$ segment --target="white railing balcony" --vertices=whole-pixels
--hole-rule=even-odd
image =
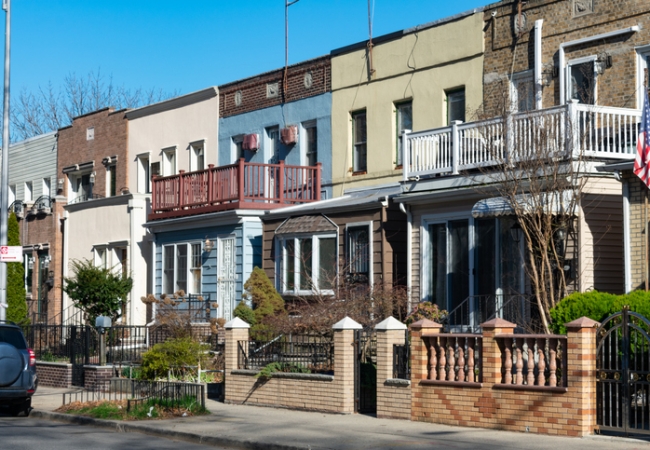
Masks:
[[[463,171],[501,165],[534,155],[556,154],[580,158],[603,159],[632,159],[636,151],[636,142],[641,114],[640,110],[574,103],[540,110],[513,114],[506,117],[467,123],[456,122],[450,126],[424,131],[404,133],[403,176],[404,182],[412,177],[428,175],[456,175]]]

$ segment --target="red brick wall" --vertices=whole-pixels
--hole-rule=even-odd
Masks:
[[[219,116],[226,117],[281,104],[281,103],[294,101],[331,91],[331,72],[330,57],[326,56],[287,67],[287,88],[286,93],[283,92],[284,68],[268,72],[257,76],[220,86],[219,90],[221,98]],[[278,96],[271,98],[267,98],[267,87],[268,83],[278,83]],[[312,83],[310,87],[305,87],[305,76],[307,72],[311,74]],[[235,102],[235,95],[237,91],[241,91],[241,103],[238,107]]]
[[[55,363],[36,361],[36,370],[37,372],[39,385],[52,387],[67,388],[72,385],[72,364],[62,363]]]

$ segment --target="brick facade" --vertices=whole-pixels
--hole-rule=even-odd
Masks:
[[[331,67],[329,55],[299,63],[288,67],[287,74],[287,86],[286,95],[283,91],[284,81],[284,69],[275,70],[249,78],[220,86],[219,90],[221,98],[219,106],[219,117],[227,117],[282,104],[322,94],[331,91]],[[271,85],[278,87],[276,95],[269,95],[267,87]]]
[[[110,384],[114,371],[114,366],[94,366],[88,365],[84,367],[84,387],[86,390],[97,391],[108,391],[110,388]]]
[[[488,116],[499,115],[509,92],[507,77],[511,74],[534,69],[534,22],[543,18],[542,35],[542,57],[544,86],[543,91],[543,106],[546,108],[560,103],[559,78],[553,75],[553,68],[558,69],[558,51],[562,43],[639,25],[641,31],[620,35],[609,39],[594,41],[566,49],[565,61],[586,56],[607,54],[612,57],[612,66],[599,75],[597,81],[597,103],[601,105],[631,108],[637,107],[636,52],[635,47],[650,44],[650,4],[642,0],[624,2],[612,1],[594,2],[594,12],[575,17],[572,11],[573,2],[565,0],[540,0],[523,2],[522,10],[525,20],[522,34],[518,37],[512,28],[518,17],[518,1],[510,0],[487,6],[484,14],[485,30],[484,79],[484,106]]]
[[[630,277],[632,290],[641,289],[645,289],[645,283],[647,270],[647,254],[648,242],[646,234],[646,224],[648,220],[648,214],[646,208],[647,187],[643,184],[639,178],[630,171],[624,172],[624,182],[628,184],[630,205],[629,210],[630,215],[629,220],[630,258]]]
[[[403,330],[388,330],[384,331],[377,331],[377,418],[411,419],[411,384],[409,380],[393,379],[393,346],[396,344],[404,344],[405,336]]]
[[[59,363],[36,361],[36,369],[38,377],[38,381],[39,385],[44,386],[63,388],[68,388],[72,386],[72,364],[66,363]]]

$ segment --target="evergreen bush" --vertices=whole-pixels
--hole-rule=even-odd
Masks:
[[[238,305],[233,312],[234,317],[238,317],[247,323],[252,326],[256,324],[255,314],[253,310],[243,301],[238,304]]]
[[[268,317],[277,316],[286,314],[286,312],[283,298],[279,294],[266,274],[261,268],[255,267],[249,278],[244,285],[246,293],[241,297],[252,300],[255,322],[251,327],[251,336],[255,339],[259,339],[271,332],[271,327],[264,321]]]
[[[26,301],[25,278],[25,270],[22,262],[12,262],[7,264],[7,304],[6,319],[15,323],[28,324],[28,309]],[[8,219],[8,224],[7,244],[10,246],[21,246],[18,220],[13,212],[11,212]]]
[[[142,355],[141,378],[148,380],[153,380],[167,377],[170,370],[177,376],[182,377],[194,369],[187,366],[197,366],[200,362],[202,367],[206,367],[208,345],[199,343],[188,337],[183,338],[170,339],[162,343],[157,344]]]
[[[551,328],[554,333],[559,334],[566,334],[565,324],[584,316],[600,322],[609,316],[615,303],[620,298],[613,294],[596,291],[590,291],[584,293],[576,292],[564,298],[554,307],[550,311],[550,315],[552,319]]]

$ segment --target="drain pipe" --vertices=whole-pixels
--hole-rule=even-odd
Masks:
[[[412,275],[411,277],[412,270],[412,223],[413,217],[409,207],[408,209],[403,202],[398,205],[400,209],[407,217],[407,296],[408,294],[407,312],[410,313],[411,311],[412,281]]]
[[[559,47],[558,57],[560,89],[560,104],[563,105],[566,103],[566,84],[565,59],[565,50],[566,48],[594,41],[607,39],[616,36],[624,34],[638,32],[641,28],[637,25],[635,25],[630,27],[593,36],[562,43]]]
[[[543,84],[542,75],[542,31],[543,19],[535,20],[534,27],[534,69],[535,91],[535,109],[540,110],[543,108],[542,103],[542,82]]]
[[[632,292],[631,267],[631,261],[630,257],[631,253],[630,230],[630,193],[628,181],[623,180],[622,186],[623,190],[623,206],[624,252],[624,288],[626,293]],[[616,172],[615,174],[620,182],[620,173]]]

